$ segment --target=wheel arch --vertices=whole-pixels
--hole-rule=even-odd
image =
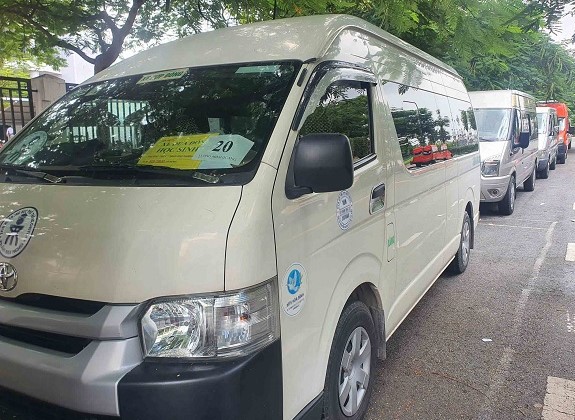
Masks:
[[[321,347],[319,351],[318,362],[322,364],[322,370],[326,372],[330,352],[338,322],[345,308],[353,302],[358,300],[362,302],[369,308],[378,336],[378,358],[383,359],[385,355],[385,314],[383,306],[383,301],[380,291],[376,285],[380,284],[381,260],[372,254],[361,254],[351,260],[336,282],[326,311],[320,336]],[[379,337],[383,337],[380,341]]]
[[[356,301],[359,301],[363,303],[369,308],[378,336],[378,350],[377,355],[378,359],[383,360],[386,358],[385,312],[383,308],[381,298],[376,286],[372,283],[368,283],[366,282],[359,285],[351,294],[346,302],[342,311],[352,303]]]
[[[465,208],[465,211],[469,216],[471,224],[470,228],[471,228],[470,248],[472,249],[474,248],[475,230],[474,216],[473,209],[473,205],[471,201],[468,201]]]

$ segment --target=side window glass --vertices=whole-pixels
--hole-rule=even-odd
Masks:
[[[512,140],[514,144],[518,144],[520,132],[521,132],[522,122],[521,116],[519,111],[515,109],[513,114],[514,116],[512,124]]]
[[[329,86],[313,112],[307,117],[300,131],[300,135],[305,135],[313,133],[338,133],[346,135],[350,140],[354,163],[374,153],[371,131],[371,120],[369,84],[356,81],[338,81]]]
[[[527,115],[529,123],[530,130],[531,136],[531,140],[537,140],[538,126],[537,122],[536,113],[530,112]]]
[[[451,107],[452,129],[452,136],[449,145],[449,149],[453,157],[460,156],[478,151],[479,147],[475,117],[471,104],[465,101],[453,98],[448,98]]]
[[[383,87],[385,99],[389,105],[397,135],[405,167],[410,170],[414,170],[420,167],[428,166],[439,161],[451,158],[451,153],[448,149],[451,136],[451,115],[449,105],[446,98],[431,92],[392,82],[384,82]]]

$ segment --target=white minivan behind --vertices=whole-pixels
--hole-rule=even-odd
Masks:
[[[480,142],[481,168],[481,202],[492,203],[498,203],[498,210],[503,215],[509,215],[513,213],[515,207],[516,189],[523,183],[523,191],[534,191],[539,161],[538,148],[538,133],[535,98],[526,93],[515,90],[493,90],[471,92],[469,94],[474,108]]]
[[[385,358],[386,341],[446,268],[460,274],[467,268],[479,215],[480,165],[476,121],[466,88],[453,68],[358,18],[338,15],[287,19],[223,29],[178,40],[138,54],[92,77],[37,117],[0,151],[0,381],[2,406],[15,399],[26,402],[27,414],[48,406],[53,412],[87,417],[106,416],[127,419],[260,419],[363,418],[373,389],[376,357]]]

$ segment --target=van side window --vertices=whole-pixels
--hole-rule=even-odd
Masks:
[[[527,116],[530,129],[531,136],[530,137],[531,140],[537,140],[538,126],[537,122],[536,113],[532,112],[527,112]]]
[[[306,119],[300,131],[300,135],[315,133],[338,133],[346,135],[350,140],[354,163],[374,153],[372,137],[372,131],[370,97],[370,86],[366,83],[355,81],[339,81],[330,85],[313,112]]]
[[[392,82],[387,81],[382,84],[385,99],[390,108],[396,131],[404,163],[407,169],[412,170],[433,164],[453,157],[448,149],[451,137],[451,114],[449,104],[446,97],[431,92]]]
[[[459,156],[479,151],[479,145],[475,117],[472,106],[469,102],[449,97],[448,99],[451,107],[452,122],[451,126],[452,130],[451,144],[449,145],[449,149],[454,157]]]

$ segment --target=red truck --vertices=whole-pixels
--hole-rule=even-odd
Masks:
[[[538,101],[536,106],[542,106],[554,108],[557,112],[559,123],[558,153],[557,158],[557,163],[565,163],[567,156],[567,150],[571,148],[571,138],[569,134],[575,134],[575,127],[570,127],[569,113],[567,104],[556,101]]]

